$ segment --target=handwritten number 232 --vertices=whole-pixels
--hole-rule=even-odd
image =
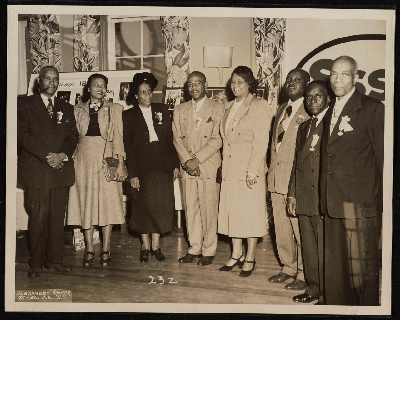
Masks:
[[[164,282],[165,282],[163,277],[162,276],[158,276],[159,284],[164,284]],[[148,283],[151,284],[157,284],[157,282],[153,280],[156,279],[152,276],[149,276],[150,279],[151,277],[151,282]],[[169,279],[169,283],[171,284],[178,283],[173,281],[173,278],[167,278]]]

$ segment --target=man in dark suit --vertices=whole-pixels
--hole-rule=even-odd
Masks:
[[[18,99],[18,107],[17,128],[18,144],[21,150],[18,162],[18,180],[25,192],[25,203],[29,215],[30,253],[28,277],[40,277],[42,267],[53,268],[61,272],[68,272],[72,269],[63,264],[63,254],[64,220],[69,188],[75,181],[74,167],[72,157],[78,141],[78,133],[74,116],[73,106],[63,100],[54,97],[59,85],[59,73],[55,67],[47,66],[40,71],[38,80],[41,93]]]
[[[289,215],[298,216],[305,278],[307,283],[305,293],[294,296],[293,302],[308,303],[318,300],[321,305],[323,301],[323,222],[320,215],[318,189],[319,185],[320,151],[321,140],[324,128],[324,117],[327,111],[330,99],[327,86],[323,81],[312,81],[305,90],[305,99],[306,107],[312,118],[302,123],[299,127],[297,136],[295,157],[289,186],[287,207]]]
[[[358,77],[357,73],[358,69],[356,61],[349,56],[341,56],[334,61],[331,68],[330,83],[336,97],[326,116],[326,123],[321,148],[320,202],[325,224],[325,303],[331,305],[379,305],[379,268],[380,264],[379,241],[381,230],[383,163],[384,151],[384,107],[381,102],[359,92],[355,87]]]

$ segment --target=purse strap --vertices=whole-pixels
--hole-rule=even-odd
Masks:
[[[107,132],[107,137],[103,153],[103,161],[105,158],[105,152],[108,141],[109,135],[109,129]],[[110,126],[111,120],[110,111],[110,107],[108,107],[108,127]]]

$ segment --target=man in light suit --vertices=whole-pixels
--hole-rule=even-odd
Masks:
[[[181,172],[183,188],[183,199],[188,236],[190,247],[186,255],[179,259],[179,263],[190,263],[198,258],[198,265],[208,265],[212,263],[216,252],[217,244],[217,229],[218,207],[220,184],[216,182],[217,171],[221,164],[221,158],[220,149],[222,145],[222,140],[219,133],[219,128],[224,110],[223,104],[212,100],[206,97],[205,91],[208,85],[204,74],[195,70],[188,77],[188,90],[192,100],[177,106],[174,111],[173,124],[174,144],[181,163]]]
[[[18,180],[25,192],[27,210],[29,215],[30,253],[28,277],[34,278],[40,276],[43,267],[52,268],[60,272],[68,272],[72,269],[64,265],[63,259],[64,220],[69,188],[74,184],[75,176],[73,161],[71,158],[75,150],[79,137],[74,116],[73,106],[61,99],[55,97],[59,82],[59,73],[55,67],[47,66],[40,71],[38,81],[41,93],[18,99],[17,136],[21,151],[18,161]]]
[[[324,117],[327,111],[330,100],[326,83],[322,81],[312,81],[305,90],[305,98],[306,108],[313,117],[299,126],[296,144],[295,156],[289,188],[287,205],[289,216],[298,216],[301,240],[301,245],[304,269],[307,286],[304,293],[293,297],[293,301],[299,303],[310,303],[318,300],[318,304],[323,304],[323,224],[319,208],[319,194],[320,146],[325,122]]]
[[[320,201],[325,227],[325,303],[331,305],[344,305],[379,306],[379,268],[380,264],[379,243],[383,197],[382,193],[384,145],[384,106],[380,101],[360,93],[355,87],[358,77],[358,65],[352,57],[342,56],[334,61],[331,68],[330,83],[336,97],[326,116],[327,126],[324,131],[321,148]]]
[[[271,160],[268,175],[268,189],[271,194],[277,248],[282,268],[278,274],[269,278],[269,282],[282,283],[292,278],[296,279],[288,284],[284,288],[295,290],[303,290],[306,286],[304,279],[300,242],[298,219],[287,214],[286,205],[288,189],[294,158],[298,125],[310,118],[304,107],[303,95],[305,88],[309,82],[310,78],[308,73],[301,69],[293,69],[288,75],[284,85],[284,89],[289,98],[288,102],[279,107],[274,123],[271,147]]]

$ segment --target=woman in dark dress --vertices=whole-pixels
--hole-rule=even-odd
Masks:
[[[149,253],[153,255],[160,261],[165,259],[159,246],[160,234],[171,231],[174,225],[175,204],[173,183],[179,173],[179,161],[173,143],[172,125],[170,115],[166,105],[151,102],[153,91],[158,83],[157,79],[150,73],[145,72],[136,74],[133,79],[134,107],[123,112],[123,130],[127,169],[131,185],[131,202],[132,206],[131,223],[131,229],[142,234],[142,248],[140,254],[140,261],[147,262]],[[150,248],[150,232],[151,234],[151,251]]]

